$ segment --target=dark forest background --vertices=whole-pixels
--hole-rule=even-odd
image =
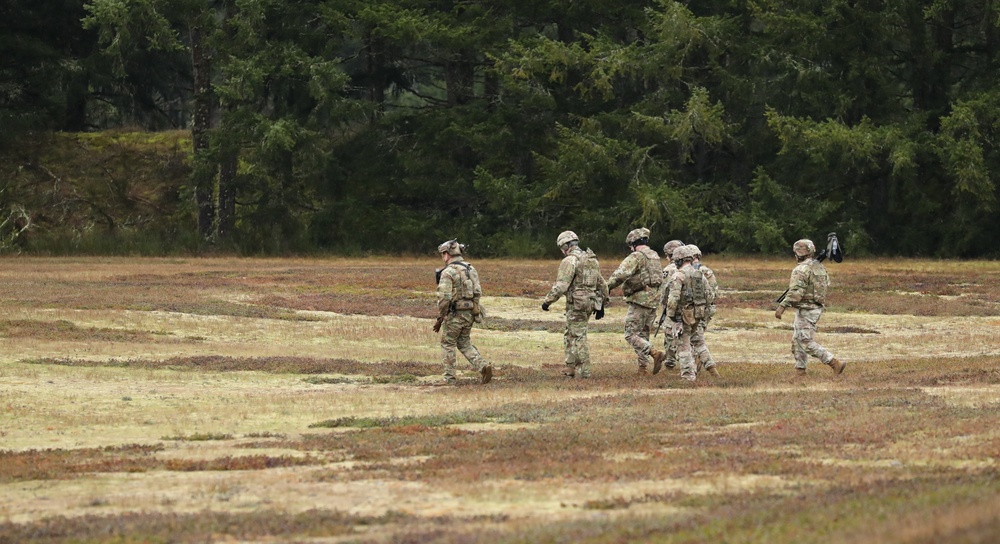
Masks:
[[[1000,254],[997,173],[1000,162],[1000,0],[729,0],[609,2],[605,0],[0,0],[0,248],[4,251],[165,253],[219,248],[246,253],[425,253],[447,238],[458,237],[481,256],[538,256],[556,254],[555,234],[574,229],[588,247],[621,250],[628,230],[647,225],[655,247],[674,237],[699,244],[704,252],[789,253],[792,241],[836,231],[850,254],[993,258]]]

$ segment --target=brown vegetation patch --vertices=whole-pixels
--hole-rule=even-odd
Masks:
[[[228,372],[255,371],[273,373],[308,374],[353,374],[370,376],[399,375],[428,376],[438,374],[440,370],[439,366],[410,361],[400,362],[392,361],[369,363],[344,359],[325,359],[302,357],[253,357],[198,356],[194,357],[177,357],[161,360],[137,359],[117,360],[45,359],[28,360],[29,363],[84,367],[110,367],[144,369],[181,369],[205,372]]]
[[[11,338],[36,338],[50,340],[74,341],[115,342],[150,342],[167,340],[161,335],[154,335],[145,331],[135,331],[123,329],[80,327],[74,323],[66,320],[49,321],[31,320],[1,320],[0,325],[0,336]]]

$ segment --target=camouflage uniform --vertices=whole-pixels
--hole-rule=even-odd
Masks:
[[[700,270],[693,268],[689,246],[685,246],[686,253],[679,249],[675,256],[681,255],[684,260],[683,265],[673,276],[668,291],[666,314],[669,319],[680,327],[680,333],[677,338],[677,357],[681,367],[681,377],[686,380],[695,381],[698,369],[695,364],[694,354],[708,353],[703,340],[704,325],[709,305],[714,302],[714,293]],[[715,364],[709,356],[710,365],[706,365],[706,369],[714,368]]]
[[[571,377],[588,378],[591,373],[590,357],[587,336],[589,317],[597,310],[602,310],[608,299],[608,287],[600,271],[600,266],[596,256],[589,248],[585,251],[575,244],[566,251],[566,256],[560,264],[556,282],[544,299],[543,309],[565,295],[566,299],[566,326],[564,334],[565,363],[567,367],[564,374]]]
[[[694,356],[697,362],[699,369],[703,368],[709,371],[714,375],[718,371],[712,370],[717,367],[704,339],[705,330],[716,312],[716,306],[715,302],[718,295],[718,284],[717,279],[713,270],[700,262],[701,253],[699,248],[695,245],[691,245],[693,256],[692,266],[701,272],[705,279],[708,288],[711,292],[710,302],[707,307],[705,319],[701,320],[699,327],[701,329],[694,334],[702,338],[701,348],[695,348]],[[696,345],[693,340],[692,347]]]
[[[644,373],[651,355],[663,357],[663,353],[653,349],[649,339],[654,324],[660,286],[662,282],[662,272],[659,254],[647,246],[635,250],[625,258],[608,280],[609,291],[621,285],[627,302],[629,306],[625,318],[625,339],[635,350],[640,371]],[[631,246],[633,242],[648,237],[649,229],[634,229],[626,240]]]
[[[665,258],[669,260],[669,264],[663,268],[662,274],[663,280],[660,299],[660,304],[665,310],[669,291],[669,284],[677,270],[677,266],[672,257],[674,251],[685,244],[679,240],[671,240],[664,245],[663,254]],[[672,368],[676,367],[677,355],[677,344],[676,339],[668,331],[663,336],[664,339],[665,367]]]
[[[456,347],[470,363],[474,369],[483,376],[483,383],[487,383],[492,375],[492,367],[480,354],[476,347],[471,343],[470,334],[474,322],[481,321],[482,309],[479,302],[482,292],[477,271],[461,257],[457,247],[448,252],[455,257],[441,270],[437,290],[437,301],[439,316],[444,318],[441,329],[441,344],[443,355],[444,377],[446,383],[456,383]],[[441,248],[455,242],[446,242],[439,247],[439,252],[444,253]]]
[[[835,374],[841,374],[846,365],[817,343],[814,338],[817,324],[823,312],[825,299],[829,286],[829,277],[823,263],[814,258],[815,246],[811,240],[803,239],[793,243],[793,250],[799,262],[792,272],[787,292],[776,311],[775,316],[780,319],[785,309],[792,306],[797,310],[793,325],[792,351],[795,362],[795,367],[800,374],[805,374],[808,355],[818,358],[825,364],[831,367]]]

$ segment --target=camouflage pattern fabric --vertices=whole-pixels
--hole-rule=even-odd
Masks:
[[[821,262],[813,258],[807,258],[801,262],[793,269],[790,280],[788,293],[781,304],[786,308],[790,306],[799,309],[811,309],[822,308],[830,283],[828,273]]]
[[[648,364],[652,345],[649,340],[656,316],[656,309],[646,307],[640,304],[630,303],[625,318],[625,339],[633,348],[637,356],[637,361],[640,368],[645,368]]]
[[[453,304],[462,299],[472,300],[478,308],[482,292],[477,271],[460,257],[455,257],[442,271],[436,293],[439,316],[446,317],[441,330],[441,342],[445,380],[455,381],[456,348],[462,353],[476,371],[481,371],[483,367],[489,365],[471,342],[470,333],[476,318],[472,310],[454,310]]]
[[[647,247],[643,247],[627,256],[607,281],[608,289],[612,290],[622,284],[626,302],[639,305],[648,308],[656,308],[661,284],[663,280],[659,255],[653,250]]]
[[[665,363],[668,367],[676,365],[677,359],[677,341],[669,331],[669,323],[664,323],[665,329],[664,340]],[[660,304],[663,308],[666,308],[670,288],[670,284],[677,270],[676,264],[673,262],[663,268],[662,274],[664,281],[661,289]]]
[[[575,246],[560,263],[556,281],[543,301],[549,305],[565,295],[566,299],[566,327],[564,333],[565,362],[568,373],[580,378],[589,378],[591,367],[587,334],[589,318],[596,308],[603,308],[609,298],[609,294],[607,284],[600,272],[600,265],[595,254],[589,249],[585,251]]]
[[[701,271],[712,293],[712,302],[708,305],[706,323],[713,318],[716,312],[716,306],[715,302],[718,297],[718,282],[715,274],[713,270],[705,265],[696,262],[696,266],[700,272]]]
[[[480,354],[477,349],[471,342],[470,335],[474,320],[471,310],[461,310],[449,314],[442,327],[441,338],[444,372],[444,376],[447,381],[456,381],[456,364],[457,358],[456,347],[469,362],[474,370],[479,371],[488,364]]]
[[[707,309],[703,312],[694,311],[690,300],[686,300],[684,295],[686,284],[701,273],[701,269],[695,269],[691,262],[687,262],[673,274],[667,291],[666,311],[668,318],[672,321],[681,321],[683,325],[682,332],[676,340],[676,358],[681,370],[681,378],[688,380],[695,381],[699,367],[707,369],[713,367],[715,363],[705,343],[704,334],[707,324]],[[695,316],[691,320],[682,320],[681,315],[684,310],[689,309],[689,316]],[[710,302],[714,296],[714,292],[706,294]]]
[[[793,328],[792,352],[795,362],[795,368],[805,369],[807,360],[810,355],[819,359],[823,364],[830,364],[834,356],[815,341],[814,336],[817,328],[817,324],[823,312],[823,308],[810,309],[798,308],[796,312]]]

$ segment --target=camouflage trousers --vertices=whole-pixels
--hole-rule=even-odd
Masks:
[[[591,314],[590,310],[584,311],[568,308],[566,312],[566,327],[564,335],[565,363],[567,367],[566,371],[578,378],[588,378],[591,374],[589,347],[587,336],[589,319]]]
[[[656,317],[656,308],[647,308],[638,304],[630,303],[625,318],[625,339],[632,347],[637,355],[637,361],[640,368],[645,368],[648,364],[652,345],[649,340],[651,331]]]
[[[694,325],[683,324],[682,332],[675,340],[677,352],[676,356],[681,369],[681,378],[692,381],[696,379],[699,369],[703,368],[707,369],[716,365],[704,341],[704,332],[707,325],[706,320],[698,319]]]
[[[829,364],[834,357],[831,353],[817,343],[814,338],[818,323],[823,311],[822,307],[815,309],[797,309],[793,325],[792,353],[794,357],[796,368],[805,369],[807,361],[809,355],[817,358],[825,364]]]
[[[456,349],[462,353],[476,371],[480,371],[483,367],[488,365],[471,341],[470,334],[474,322],[474,318],[470,310],[463,310],[448,314],[441,330],[441,345],[443,354],[444,378],[450,381],[456,379]]]

